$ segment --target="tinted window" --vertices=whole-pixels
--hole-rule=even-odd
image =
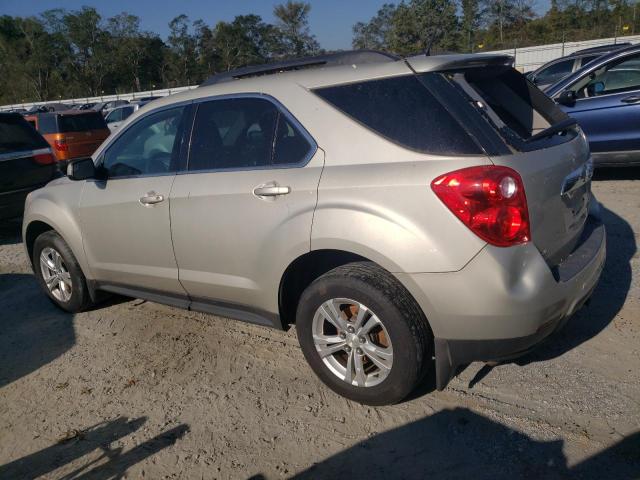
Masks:
[[[536,84],[545,84],[543,85],[554,83],[566,77],[573,71],[574,59],[568,59],[570,60],[561,61],[553,64],[546,68],[545,68],[535,75],[534,82]]]
[[[299,130],[287,119],[285,115],[280,114],[279,118],[273,156],[273,164],[277,165],[290,164],[294,164],[302,162],[307,156],[311,149],[311,145]]]
[[[625,59],[617,63],[612,63],[601,69],[596,71],[594,76],[588,80],[588,84],[577,92],[578,97],[589,97],[607,94],[618,93],[640,89],[640,56],[636,55]]]
[[[414,75],[405,76],[319,89],[315,90],[317,94],[359,122],[392,141],[401,145],[421,152],[441,154],[476,154],[482,151],[443,106]]]
[[[112,123],[120,121],[122,118],[122,113],[121,109],[116,109],[108,114],[105,118],[106,123]]]
[[[34,130],[32,126],[19,115],[2,115],[0,118],[0,153],[5,153],[17,151],[32,150],[49,147],[47,142]]]
[[[122,120],[124,120],[128,118],[134,111],[134,107],[125,107],[120,109],[121,113]]]
[[[92,113],[87,113],[67,115],[60,115],[58,118],[58,129],[60,133],[86,131],[103,129],[107,128],[106,123],[102,115],[97,112],[90,112]]]
[[[136,122],[121,135],[107,151],[104,157],[103,166],[109,171],[109,177],[168,173],[176,170],[179,156],[181,133],[181,124],[184,108],[180,107],[152,114]]]
[[[567,117],[563,114],[555,104],[538,89],[532,86],[523,75],[511,68],[504,69],[488,68],[476,68],[455,76],[454,79],[464,85],[469,85],[481,101],[482,106],[481,110],[508,140],[519,139],[526,139]]]
[[[600,55],[592,55],[590,56],[586,56],[581,58],[581,67],[586,65],[592,61],[598,58],[599,58]]]
[[[216,100],[198,104],[191,140],[188,169],[192,171],[214,169],[262,167],[270,164],[273,146],[274,133],[278,115],[278,111],[274,104],[266,100],[255,98],[239,98]]]

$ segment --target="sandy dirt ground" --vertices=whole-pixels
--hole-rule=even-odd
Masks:
[[[294,329],[286,333],[137,300],[115,302],[84,314],[70,315],[58,311],[38,289],[22,249],[18,222],[0,224],[0,479],[33,478],[244,478],[460,478],[491,479],[640,478],[640,264],[637,246],[640,229],[640,169],[600,171],[592,188],[605,208],[608,237],[608,257],[603,276],[590,304],[573,317],[566,327],[535,352],[515,362],[491,368],[476,363],[468,367],[442,392],[433,392],[429,381],[405,403],[383,408],[366,407],[341,398],[324,387],[307,366],[298,347]]]

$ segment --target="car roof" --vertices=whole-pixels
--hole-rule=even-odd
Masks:
[[[370,61],[358,64],[330,63],[321,64],[310,68],[279,70],[265,66],[261,71],[244,74],[249,71],[243,69],[239,77],[232,72],[225,74],[223,81],[205,82],[198,88],[154,100],[150,105],[139,110],[136,115],[153,109],[178,103],[212,96],[251,93],[263,93],[268,94],[274,91],[280,91],[285,87],[311,89],[393,76],[406,75],[417,72],[439,71],[458,68],[465,68],[484,65],[513,65],[513,57],[508,55],[488,54],[456,54],[431,56],[421,55],[400,59],[388,56],[378,61]],[[308,56],[305,61],[314,58]]]
[[[640,44],[636,44],[628,47],[615,50],[605,54],[595,59],[563,79],[550,86],[545,92],[548,96],[552,97],[558,93],[567,86],[574,82],[578,78],[583,76],[587,72],[594,71],[613,60],[635,53],[640,53]]]

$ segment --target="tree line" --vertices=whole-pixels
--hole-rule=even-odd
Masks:
[[[103,18],[95,7],[84,7],[78,10],[53,9],[31,17],[0,16],[0,104],[50,100],[155,89],[198,84],[211,74],[249,65],[320,53],[322,49],[309,27],[310,4],[304,2],[289,0],[274,7],[274,23],[265,22],[259,15],[238,15],[230,22],[221,21],[213,25],[181,14],[170,21],[167,39],[141,29],[139,17],[124,12],[109,18]],[[550,9],[543,15],[536,15],[532,0],[404,0],[383,5],[371,19],[353,26],[353,48],[379,49],[405,55],[423,52],[470,52],[631,34],[637,31],[635,0],[552,0]]]

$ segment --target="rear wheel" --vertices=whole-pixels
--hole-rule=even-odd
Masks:
[[[33,264],[36,277],[43,290],[56,305],[69,312],[75,313],[86,309],[92,305],[85,278],[75,257],[66,242],[54,231],[46,231],[36,238],[33,251]]]
[[[315,280],[304,292],[298,306],[296,325],[299,342],[309,364],[322,381],[339,394],[356,401],[372,405],[392,404],[402,400],[415,388],[431,364],[433,339],[426,320],[419,307],[403,286],[392,275],[371,262],[359,262],[338,267]]]

